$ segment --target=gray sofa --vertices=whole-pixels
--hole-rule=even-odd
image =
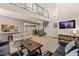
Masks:
[[[60,41],[59,44],[60,45],[57,49],[52,55],[53,56],[65,56],[66,55],[65,50],[65,46],[69,43],[67,43]]]
[[[54,52],[52,56],[65,56],[65,47],[61,46],[59,46],[55,52]]]
[[[60,41],[59,43],[60,45],[57,49],[53,54],[52,56],[65,56],[66,55],[65,50],[65,48],[68,43]],[[76,41],[75,44],[74,48],[73,46],[72,48],[69,52],[73,50],[78,48],[79,50],[79,41]],[[77,54],[79,57],[79,51],[78,49]]]
[[[76,46],[79,47],[79,37],[67,35],[59,34],[58,37],[58,44],[60,45],[57,49],[53,54],[53,56],[65,56],[66,55],[65,50],[65,46],[69,43],[64,42],[66,41],[70,41],[68,42],[75,40],[76,42]],[[74,48],[72,50],[76,48],[74,46]],[[79,52],[78,53],[79,55]]]
[[[0,41],[0,56],[9,56],[9,41]]]

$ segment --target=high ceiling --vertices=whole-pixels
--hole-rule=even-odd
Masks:
[[[34,13],[31,13],[30,11],[19,8],[15,6],[12,6],[10,4],[5,4],[5,3],[4,4],[0,4],[0,8],[3,8],[1,9],[1,13],[0,14],[2,14],[2,15],[11,16],[11,14],[9,15],[9,13],[6,11],[6,13],[5,12],[2,12],[2,9],[5,9],[5,10],[12,11],[12,17],[16,17],[15,14],[17,14],[18,13],[18,15],[17,18],[25,19],[25,20],[34,21],[34,22],[43,22],[42,20],[47,21],[48,20],[49,21],[53,20],[53,19],[66,19],[67,18],[69,19],[69,18],[76,18],[76,17],[79,17],[79,3],[36,3],[43,7],[49,11],[49,18],[46,18],[41,16]],[[16,13],[13,13],[13,12],[16,12]],[[9,6],[7,7],[7,6]],[[15,7],[13,8],[13,7]],[[17,8],[15,9],[15,8]],[[21,15],[21,14],[23,14]],[[8,13],[8,14],[7,13]],[[14,16],[13,16],[14,15]],[[26,17],[27,16],[27,17]],[[50,18],[50,19],[49,19]]]
[[[56,7],[56,3],[38,3],[38,4],[46,9],[49,8],[55,8]]]
[[[53,9],[55,9],[56,10],[57,9],[57,15],[58,15],[57,17],[60,19],[66,19],[66,18],[75,18],[79,16],[79,3],[39,3],[40,6],[44,7],[44,8],[48,9],[48,11],[50,12],[51,15],[50,15],[52,18],[53,14],[56,14],[53,12],[54,11]],[[54,8],[52,9],[52,8]],[[57,8],[55,9],[55,8]],[[50,9],[50,10],[49,9]],[[52,13],[52,14],[51,14]]]
[[[58,5],[57,3],[56,9],[57,7],[58,14],[58,18],[61,19],[68,19],[66,18],[70,19],[68,18],[74,18],[79,17],[79,3],[59,3]]]

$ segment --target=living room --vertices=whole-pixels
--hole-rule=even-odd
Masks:
[[[10,56],[38,56],[39,54],[43,56],[64,56],[67,54],[64,52],[66,51],[60,50],[64,48],[59,45],[64,45],[65,47],[65,44],[66,44],[70,45],[68,43],[73,41],[77,41],[79,40],[78,35],[79,34],[78,29],[79,28],[78,25],[79,24],[78,21],[79,16],[78,12],[79,8],[78,6],[79,4],[77,3],[59,3],[61,4],[57,3],[37,3],[39,4],[31,3],[22,4],[16,3],[4,3],[0,4],[0,20],[1,18],[0,23],[0,41],[2,44],[2,46],[5,45],[9,46],[5,48],[0,47],[1,49],[1,56],[9,55]],[[33,5],[39,7],[38,14],[34,7],[34,13],[33,11],[32,13],[33,10],[29,11],[23,6],[27,4],[28,6],[30,6],[28,5],[33,6]],[[66,53],[68,54],[67,55],[72,56],[76,56],[76,55],[78,56],[77,52],[76,51],[75,55]],[[46,14],[44,14],[41,10],[41,9],[45,11]],[[17,49],[17,44],[18,46],[20,42],[21,43],[20,46]],[[5,49],[9,49],[8,48],[9,47],[9,48],[11,50],[4,51]],[[43,9],[44,6],[45,8],[45,5],[47,9]],[[6,43],[2,41],[6,41],[8,43]],[[5,52],[8,53],[10,54],[5,54]],[[47,10],[48,10],[47,14],[46,11]],[[64,41],[67,43],[63,43]],[[19,49],[19,48],[20,47],[22,48]],[[2,53],[2,48],[3,50],[3,51]],[[49,16],[48,14],[49,11]],[[61,24],[63,23],[64,25]],[[16,46],[16,48],[14,47]],[[22,9],[23,8],[25,9]],[[66,27],[63,27],[64,26]],[[16,45],[15,44],[16,42]]]

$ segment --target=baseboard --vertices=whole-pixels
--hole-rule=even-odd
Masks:
[[[54,39],[58,39],[58,37],[52,36],[46,36],[51,38]]]

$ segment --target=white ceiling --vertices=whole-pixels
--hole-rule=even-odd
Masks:
[[[53,7],[55,9],[56,7],[57,13],[57,17],[55,17],[61,20],[62,18],[62,20],[65,19],[70,19],[74,18],[79,17],[79,3],[39,3],[39,5],[47,9],[50,8],[51,9],[50,11],[49,9],[50,13],[54,13],[51,11],[52,9]],[[50,15],[53,16],[53,14]]]
[[[56,7],[56,3],[38,3],[38,4],[46,9],[49,8],[55,8]]]
[[[57,4],[56,5],[56,6],[58,14],[58,18],[61,19],[66,19],[79,17],[79,3],[59,3]]]

